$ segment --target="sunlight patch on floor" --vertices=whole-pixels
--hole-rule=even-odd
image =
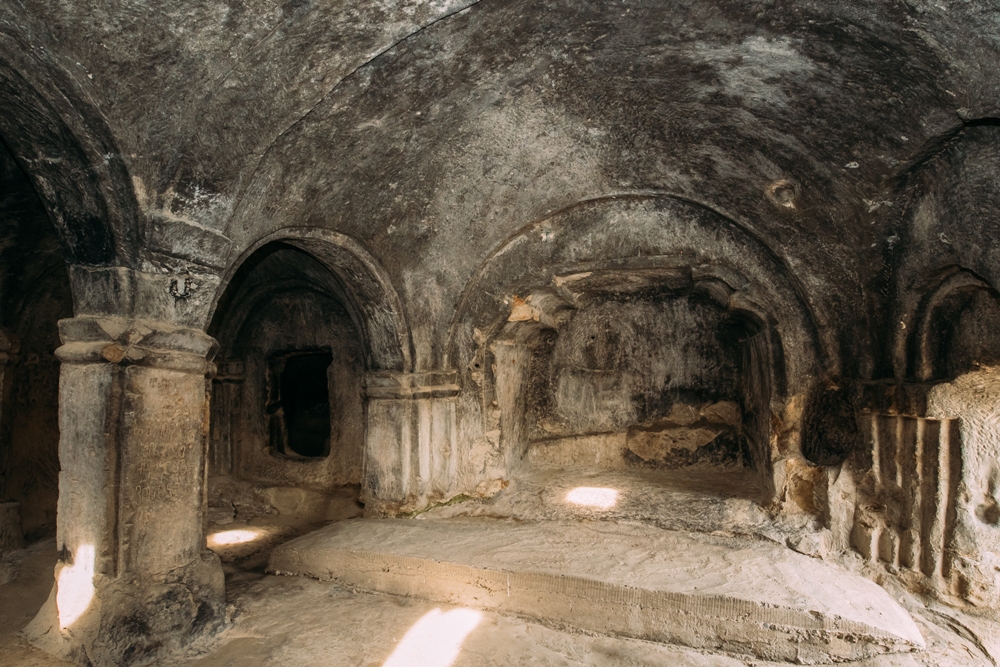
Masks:
[[[472,609],[458,608],[445,612],[440,609],[434,609],[426,614],[412,626],[383,665],[383,667],[452,667],[466,638],[480,622],[483,613]]]
[[[208,536],[208,544],[209,548],[242,544],[254,541],[258,539],[264,535],[264,531],[257,529],[234,529],[213,533]]]
[[[618,499],[619,491],[615,489],[595,487],[577,487],[568,492],[566,498],[567,502],[572,504],[600,509],[609,509],[615,506]]]

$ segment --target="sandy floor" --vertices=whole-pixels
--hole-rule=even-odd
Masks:
[[[514,618],[402,597],[361,592],[304,578],[267,576],[259,570],[273,544],[299,532],[279,523],[271,532],[262,520],[248,527],[261,530],[262,538],[229,546],[227,572],[231,625],[219,636],[182,654],[162,659],[156,664],[183,667],[507,667],[511,665],[566,666],[765,667],[772,664],[742,657],[660,645],[654,643],[565,632]],[[929,648],[922,653],[888,656],[854,664],[858,667],[993,667],[1000,658],[1000,624],[945,608],[930,610],[898,590],[889,590],[911,610]],[[50,539],[4,558],[0,578],[0,604],[0,667],[62,667],[66,664],[52,659],[31,648],[16,635],[49,594],[55,557],[54,542]],[[231,523],[216,530],[243,530],[249,526]]]
[[[9,554],[0,559],[0,582],[5,582],[0,585],[0,667],[18,666],[23,667],[55,667],[68,664],[54,659],[31,646],[18,636],[19,631],[30,621],[47,598],[52,588],[54,567],[56,562],[55,537],[38,542],[23,550]]]

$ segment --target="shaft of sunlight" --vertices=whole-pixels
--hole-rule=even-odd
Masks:
[[[476,628],[482,617],[482,613],[473,609],[457,608],[444,612],[440,609],[435,609],[427,613],[412,626],[383,665],[383,667],[452,667],[467,636]]]
[[[221,531],[208,536],[208,546],[211,547],[225,546],[246,543],[255,540],[262,536],[262,531],[253,529],[235,529],[231,530]]]
[[[95,549],[93,545],[85,544],[78,547],[75,552],[72,564],[62,566],[57,575],[57,592],[56,599],[60,628],[66,629],[79,619],[90,605],[94,596],[94,588],[93,581],[95,561]]]

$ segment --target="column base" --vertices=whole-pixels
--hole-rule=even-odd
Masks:
[[[201,559],[156,581],[93,576],[91,586],[86,563],[57,564],[55,572],[56,582],[48,599],[35,618],[24,630],[24,635],[35,646],[64,660],[91,667],[119,667],[150,659],[188,645],[198,638],[217,632],[226,622],[225,581],[221,563],[215,554],[206,550]]]

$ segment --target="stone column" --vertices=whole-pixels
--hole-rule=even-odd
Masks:
[[[370,514],[397,514],[422,509],[432,502],[444,500],[455,492],[458,462],[456,454],[456,398],[458,394],[457,374],[453,371],[418,373],[372,373],[366,377],[367,419],[362,497]]]
[[[500,413],[500,443],[508,480],[520,465],[528,446],[527,409],[527,399],[532,350],[525,344],[505,340],[496,342],[492,347],[495,363],[496,400]]]
[[[207,389],[216,342],[202,332],[175,328],[163,323],[119,319],[78,317],[59,322],[63,345],[56,352],[62,363],[60,379],[60,488],[57,521],[57,546],[60,554],[53,593],[27,632],[40,647],[86,665],[125,665],[189,639],[220,619],[224,604],[224,580],[219,560],[204,546]]]

